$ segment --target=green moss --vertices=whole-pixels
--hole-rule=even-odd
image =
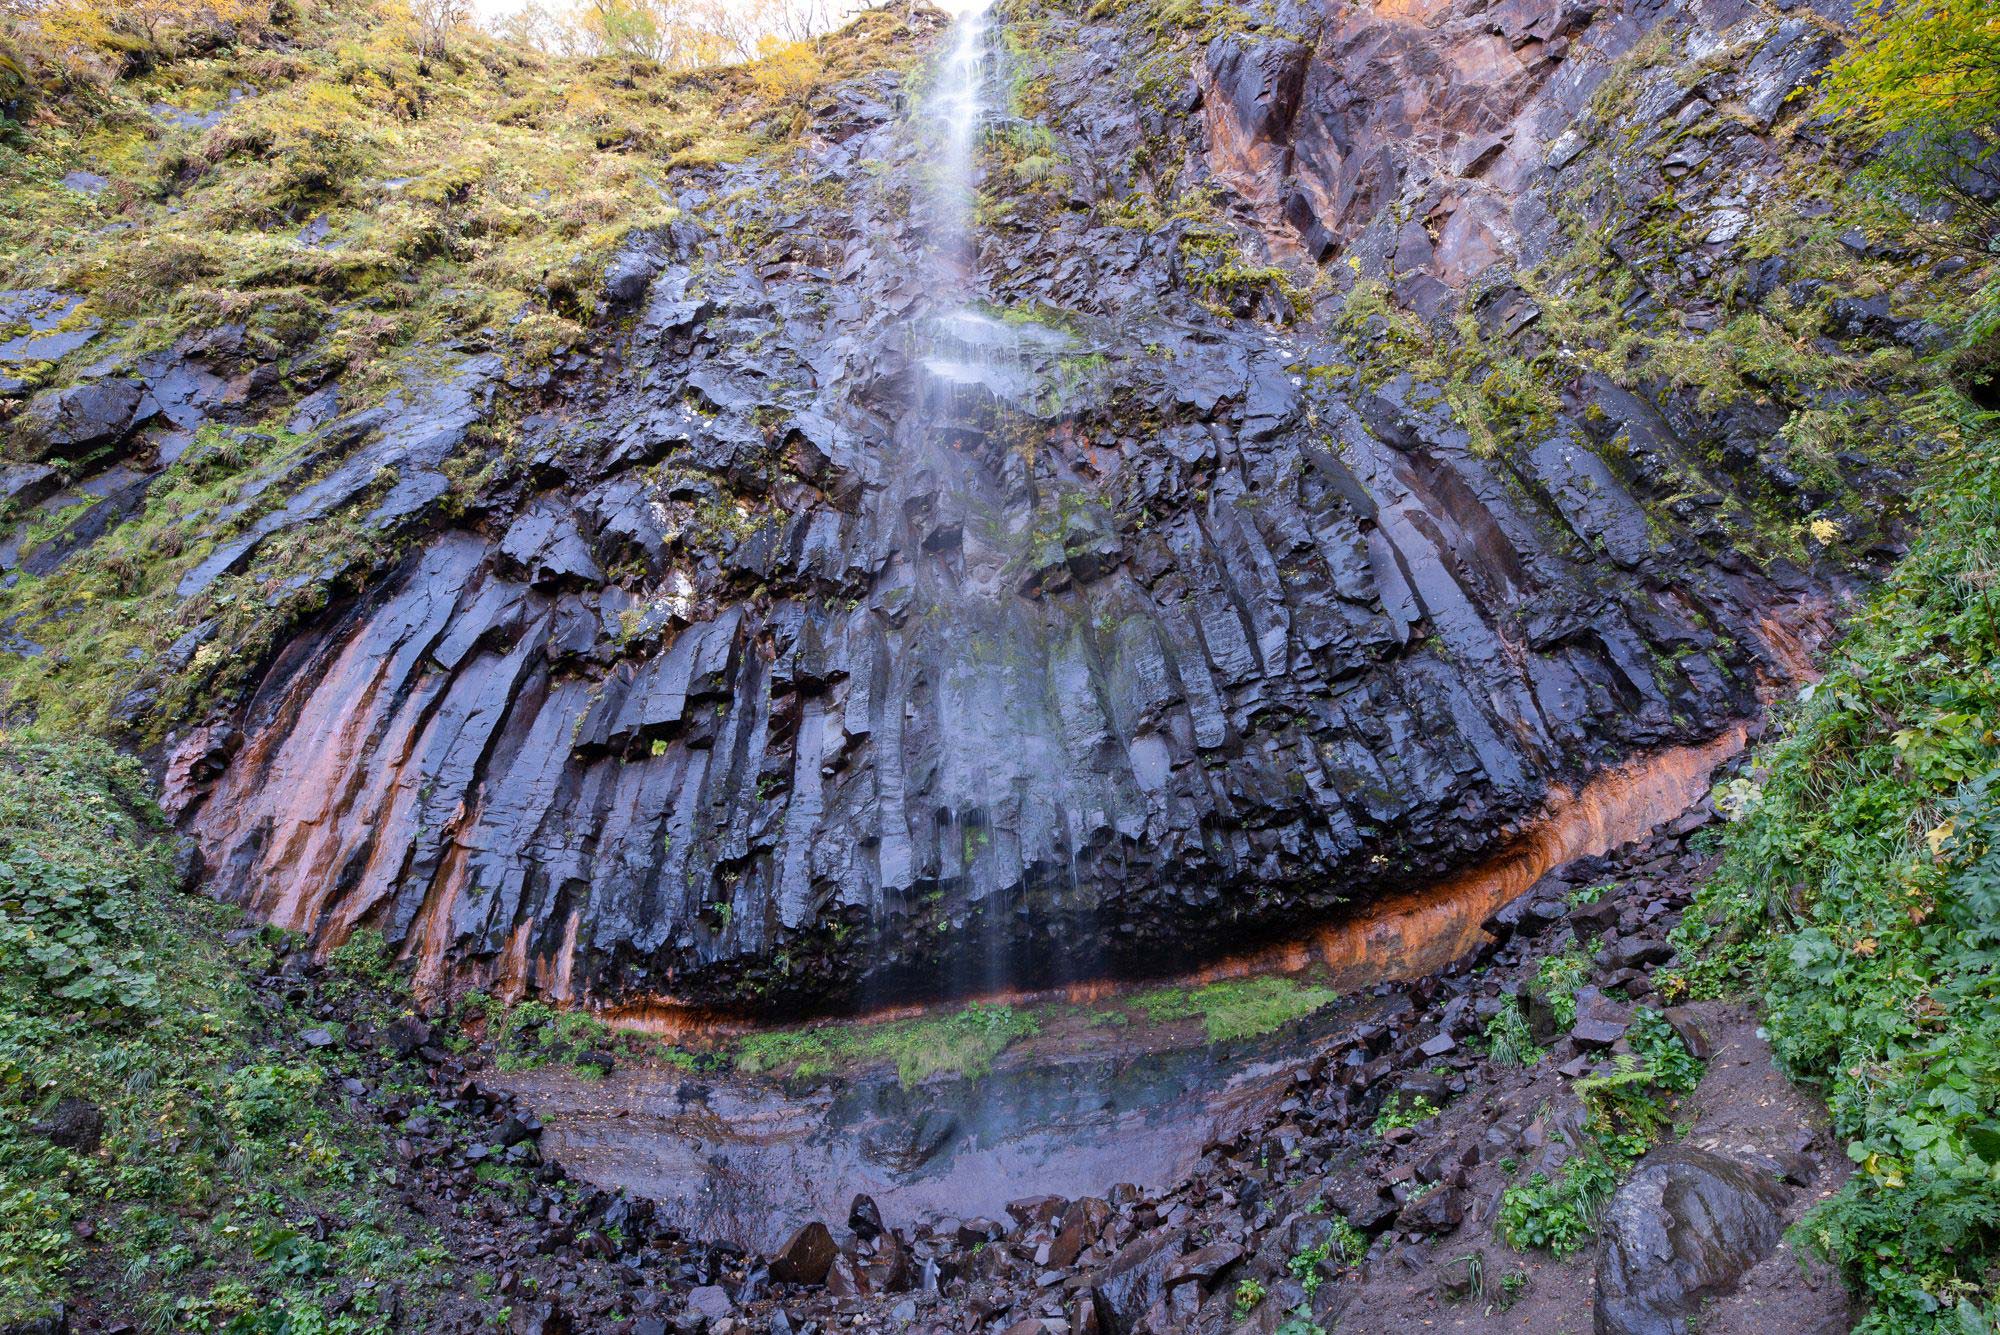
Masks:
[[[904,1086],[913,1086],[936,1074],[975,1078],[990,1071],[993,1060],[1014,1042],[1040,1031],[1039,1018],[1011,1007],[974,1004],[953,1013],[875,1024],[845,1023],[759,1033],[744,1037],[737,1046],[735,1059],[738,1069],[750,1074],[781,1072],[800,1079],[809,1079],[848,1067],[883,1061],[893,1063]]]
[[[1127,1003],[1153,1024],[1199,1018],[1209,1039],[1218,1042],[1259,1036],[1316,1011],[1339,999],[1337,991],[1287,976],[1274,975],[1221,982],[1193,989],[1165,989],[1137,995]]]
[[[334,1114],[318,1094],[330,1077],[329,1059],[297,1052],[291,1039],[267,1031],[240,972],[269,964],[266,938],[223,944],[233,911],[173,892],[170,841],[137,764],[94,742],[0,745],[0,1200],[0,1323],[31,1319],[71,1294],[87,1273],[117,1272],[128,1315],[152,1330],[218,1329],[239,1314],[260,1311],[297,1329],[362,1333],[387,1320],[379,1294],[397,1286],[417,1311],[440,1290],[442,1253],[376,1229],[366,1199],[394,1177],[374,1134]],[[103,1148],[58,1146],[34,1125],[65,1098],[89,1101],[104,1114]],[[303,1239],[291,1223],[304,1215],[324,1222],[323,1240]],[[356,1297],[337,1316],[335,1289]]]

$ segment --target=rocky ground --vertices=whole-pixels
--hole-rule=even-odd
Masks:
[[[1699,1316],[1703,1332],[1763,1332],[1777,1319],[1802,1332],[1847,1330],[1847,1297],[1835,1278],[1795,1256],[1780,1232],[1845,1178],[1846,1163],[1827,1137],[1823,1111],[1775,1071],[1752,1010],[1739,1002],[1668,1006],[1674,963],[1666,938],[1709,860],[1672,833],[1555,872],[1493,919],[1494,944],[1445,974],[1385,990],[1392,1019],[1362,1027],[1301,1058],[1289,1092],[1256,1126],[1208,1147],[1191,1179],[1163,1193],[1112,1185],[1102,1198],[1018,1200],[1000,1220],[884,1221],[864,1197],[846,1219],[804,1229],[761,1280],[735,1292],[715,1330],[924,1330],[1032,1332],[1403,1332],[1408,1330],[1645,1332],[1689,1329],[1674,1319]],[[1503,1191],[1541,1171],[1556,1177],[1585,1123],[1575,1081],[1613,1068],[1638,1003],[1656,1005],[1706,1067],[1698,1086],[1672,1103],[1672,1124],[1604,1211],[1598,1241],[1564,1258],[1512,1250],[1495,1236]],[[1535,978],[1540,962],[1579,945],[1591,955],[1573,1026],[1559,1030]],[[1495,1014],[1519,1005],[1546,1054],[1525,1070],[1484,1052],[1480,1037]],[[1385,1105],[1410,1107],[1420,1099],[1443,1110],[1411,1126],[1376,1126]],[[1617,887],[1596,902],[1571,905],[1566,895],[1606,881]]]
[[[395,1163],[395,1186],[376,1195],[374,1223],[408,1249],[439,1248],[444,1290],[424,1276],[407,1296],[393,1291],[357,1310],[354,1292],[328,1309],[333,1318],[375,1310],[381,1329],[465,1332],[499,1329],[541,1335],[589,1331],[660,1331],[689,1324],[683,1309],[727,1311],[726,1291],[753,1300],[762,1272],[728,1247],[708,1245],[654,1225],[652,1203],[607,1193],[569,1179],[559,1163],[544,1160],[537,1145],[543,1128],[533,1112],[479,1079],[490,1053],[457,1050],[442,1032],[397,1007],[395,995],[356,989],[301,949],[281,952],[276,969],[253,983],[258,1002],[273,1018],[271,1061],[314,1059],[347,1073],[321,1090],[341,1143]],[[139,1331],[108,1252],[85,1267],[102,1271],[56,1319],[5,1326],[6,1335]],[[42,1128],[53,1139],[80,1123],[103,1127],[104,1115],[86,1103]],[[305,1231],[323,1241],[340,1222],[322,1214]],[[88,1242],[105,1227],[85,1223],[76,1230]]]

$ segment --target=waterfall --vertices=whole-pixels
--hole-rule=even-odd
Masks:
[[[932,204],[933,213],[930,255],[940,291],[964,300],[977,276],[973,273],[976,247],[971,230],[975,195],[974,152],[984,112],[988,68],[987,49],[989,0],[970,0],[955,21],[952,46],[926,102],[924,120],[941,128]]]
[[[920,724],[885,747],[891,770],[907,756],[912,795],[909,840],[883,849],[885,931],[894,915],[937,911],[954,923],[953,974],[943,990],[987,994],[1015,985],[1027,970],[1010,952],[1023,940],[1024,915],[1073,913],[1077,813],[1092,806],[1075,787],[1080,747],[1065,735],[1045,604],[1023,587],[1039,520],[1035,471],[1019,438],[1042,387],[1036,367],[1058,353],[1066,339],[1050,330],[997,318],[985,304],[976,225],[981,142],[997,106],[995,32],[985,0],[964,4],[909,122],[919,185],[911,210],[915,231],[905,258],[921,298],[895,332],[908,356],[910,386],[884,496],[885,522],[898,527],[898,568],[883,577],[889,585],[908,584],[910,616],[922,619],[908,635],[896,678]],[[1037,922],[1070,942],[1054,971],[1086,973],[1097,967],[1095,929]]]

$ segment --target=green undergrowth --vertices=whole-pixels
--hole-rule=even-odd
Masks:
[[[1590,956],[1580,947],[1573,947],[1565,952],[1545,958],[1538,967],[1531,984],[1534,989],[1546,997],[1558,1029],[1565,1032],[1575,1025],[1577,1012],[1576,993],[1588,978],[1591,966]]]
[[[1499,1237],[1516,1250],[1544,1249],[1559,1257],[1574,1253],[1595,1240],[1597,1215],[1626,1171],[1668,1130],[1674,1099],[1695,1089],[1704,1069],[1670,1025],[1654,1011],[1639,1008],[1626,1035],[1632,1051],[1615,1058],[1610,1070],[1575,1081],[1573,1088],[1586,1110],[1582,1128],[1571,1145],[1572,1152],[1553,1178],[1539,1171],[1503,1191],[1498,1219]]]
[[[392,1232],[376,1200],[395,1190],[397,1175],[377,1134],[350,1121],[323,1090],[344,1072],[339,1048],[315,1054],[294,1041],[306,1018],[260,1012],[242,978],[269,963],[274,935],[265,932],[233,946],[222,938],[233,911],[174,891],[170,842],[138,765],[97,742],[26,744],[0,739],[0,1197],[0,1324],[33,1318],[82,1290],[150,1331],[359,1332],[383,1329],[391,1288],[415,1311],[450,1282],[436,1239]],[[102,1144],[56,1145],[43,1121],[63,1122],[62,1101],[83,1100],[102,1112]]]
[[[611,1027],[587,1010],[557,1008],[540,1001],[526,1000],[503,1006],[484,992],[473,992],[460,999],[450,1010],[448,1045],[463,1050],[482,1038],[492,1052],[496,1069],[512,1072],[562,1065],[586,1080],[602,1078],[624,1062],[673,1067],[689,1071],[714,1069],[723,1064],[712,1054],[696,1054],[647,1033]]]
[[[1392,1130],[1412,1128],[1439,1115],[1441,1110],[1426,1097],[1420,1094],[1406,1100],[1400,1095],[1392,1094],[1383,1104],[1371,1126],[1371,1131],[1378,1136]]]
[[[1132,997],[1125,1004],[1148,1021],[1156,1024],[1191,1019],[1200,1019],[1208,1040],[1218,1042],[1259,1036],[1312,1013],[1336,1001],[1340,994],[1332,989],[1287,976],[1271,975],[1221,982],[1191,989],[1175,988],[1157,990]]]
[[[1920,522],[1911,551],[1850,624],[1823,677],[1783,712],[1781,731],[1732,786],[1722,865],[1682,924],[1678,943],[1697,991],[1715,992],[1745,978],[1763,992],[1773,1049],[1787,1073],[1821,1088],[1857,1171],[1838,1195],[1809,1216],[1801,1230],[1872,1302],[1861,1329],[1875,1333],[1985,1330],[2000,1314],[2000,676],[2000,421],[1954,397],[1936,399],[1931,426],[1950,442],[1916,499]]]
[[[739,1040],[734,1057],[737,1068],[748,1074],[776,1072],[805,1080],[852,1066],[883,1061],[893,1064],[902,1083],[909,1088],[936,1074],[975,1078],[990,1071],[995,1058],[1014,1042],[1040,1032],[1041,1021],[1035,1014],[1009,1006],[973,1004],[955,1012],[880,1023],[847,1023],[751,1034]]]

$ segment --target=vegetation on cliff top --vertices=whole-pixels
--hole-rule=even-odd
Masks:
[[[50,734],[117,731],[144,711],[151,738],[231,688],[266,659],[287,628],[394,560],[399,544],[368,525],[374,492],[261,546],[242,570],[185,599],[176,590],[185,573],[327,471],[335,451],[286,429],[299,394],[332,382],[343,410],[364,407],[461,353],[500,352],[520,386],[583,341],[586,325],[603,318],[602,269],[628,234],[679,220],[678,192],[709,164],[792,148],[824,86],[906,55],[914,30],[879,9],[817,42],[786,45],[755,64],[678,72],[627,54],[564,58],[458,27],[442,39],[401,4],[343,0],[73,5],[0,6],[0,153],[0,288],[55,290],[76,299],[62,326],[97,335],[77,357],[7,367],[21,387],[57,387],[76,367],[210,337],[266,363],[232,392],[268,419],[204,429],[98,540],[108,503],[87,494],[61,509],[0,505],[0,522],[27,521],[4,603],[10,629],[42,650],[0,655],[0,692],[11,717]],[[453,514],[504,469],[517,408],[503,404],[475,429],[439,510]],[[68,478],[88,475],[106,459],[50,459]],[[0,318],[0,342],[27,330]]]
[[[83,294],[72,321],[104,320],[128,348],[161,347],[183,332],[240,320],[270,352],[305,358],[291,373],[333,368],[367,377],[387,350],[459,341],[542,360],[580,343],[604,261],[627,233],[676,219],[674,171],[785,147],[804,124],[804,105],[821,86],[887,60],[908,30],[888,11],[871,11],[823,42],[779,49],[768,63],[673,73],[635,56],[558,57],[461,27],[439,42],[404,6],[351,0],[234,0],[221,7],[186,7],[178,24],[147,23],[158,5],[58,5],[0,18],[0,38],[22,82],[0,151],[0,285]]]

